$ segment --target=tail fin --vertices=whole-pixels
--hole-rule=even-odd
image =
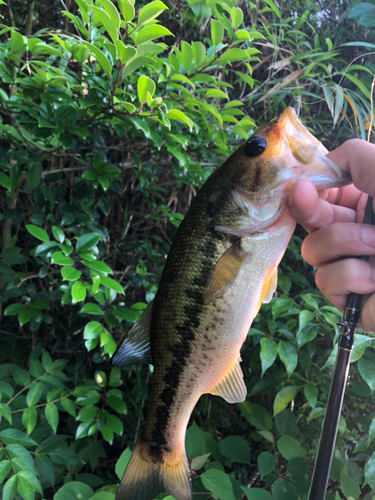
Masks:
[[[173,495],[176,500],[192,500],[192,492],[187,459],[183,451],[177,460],[170,461],[163,459],[157,461],[149,455],[147,444],[140,440],[137,444],[122,478],[115,500],[154,500],[160,493],[164,492]]]

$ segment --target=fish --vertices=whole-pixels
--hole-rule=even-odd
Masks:
[[[199,398],[206,393],[220,396],[229,403],[244,402],[247,392],[240,363],[240,349],[247,337],[249,329],[262,304],[270,301],[277,286],[277,268],[295,228],[295,222],[287,210],[288,195],[298,178],[310,179],[318,189],[343,186],[351,182],[349,176],[325,156],[328,151],[300,122],[293,108],[289,107],[275,120],[260,128],[217,169],[210,176],[198,192],[177,231],[171,246],[156,295],[130,331],[114,358],[114,363],[120,367],[135,364],[150,363],[154,365],[150,404],[145,426],[137,442],[114,500],[152,500],[163,492],[173,495],[176,500],[192,500],[192,489],[184,443],[189,418]]]

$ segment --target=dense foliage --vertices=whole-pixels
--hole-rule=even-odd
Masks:
[[[154,296],[173,234],[201,183],[230,152],[260,125],[274,118],[288,105],[295,106],[310,129],[331,149],[350,137],[368,137],[373,127],[372,87],[375,75],[373,34],[375,3],[323,2],[263,2],[209,1],[146,2],[94,0],[68,0],[60,13],[60,3],[27,1],[6,4],[0,0],[0,76],[0,201],[1,207],[0,306],[1,310],[0,393],[0,490],[3,499],[111,500],[146,416],[152,367],[130,367],[121,371],[111,365],[111,357],[131,326]],[[302,233],[299,228],[280,267],[278,292],[270,304],[264,306],[250,331],[242,353],[244,373],[250,396],[241,405],[230,405],[210,395],[202,397],[192,417],[186,440],[196,498],[271,500],[306,498],[335,356],[334,340],[340,315],[314,288],[313,272],[298,255]],[[327,499],[373,498],[375,483],[375,384],[373,339],[363,333],[357,335]]]

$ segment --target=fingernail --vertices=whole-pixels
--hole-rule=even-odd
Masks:
[[[362,229],[361,236],[362,242],[367,245],[375,248],[375,229],[374,227],[364,226]]]

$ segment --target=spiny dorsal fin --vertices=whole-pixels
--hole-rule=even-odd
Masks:
[[[113,358],[113,364],[119,367],[123,367],[135,364],[152,364],[150,348],[150,333],[152,310],[153,300],[148,306],[129,332],[126,338]]]
[[[272,300],[274,292],[275,292],[277,287],[278,273],[277,267],[274,268],[267,278],[268,283],[263,286],[267,287],[265,291],[265,294],[263,298],[263,303],[268,303]]]
[[[234,282],[245,260],[249,257],[249,254],[244,252],[241,247],[241,240],[237,240],[220,258],[211,271],[208,278],[204,294],[204,304],[208,304],[213,300],[222,297]]]
[[[220,396],[224,399],[229,403],[243,402],[246,399],[247,391],[243,378],[243,374],[240,365],[241,357],[239,355],[234,364],[228,373],[211,389],[208,392],[214,395]]]

